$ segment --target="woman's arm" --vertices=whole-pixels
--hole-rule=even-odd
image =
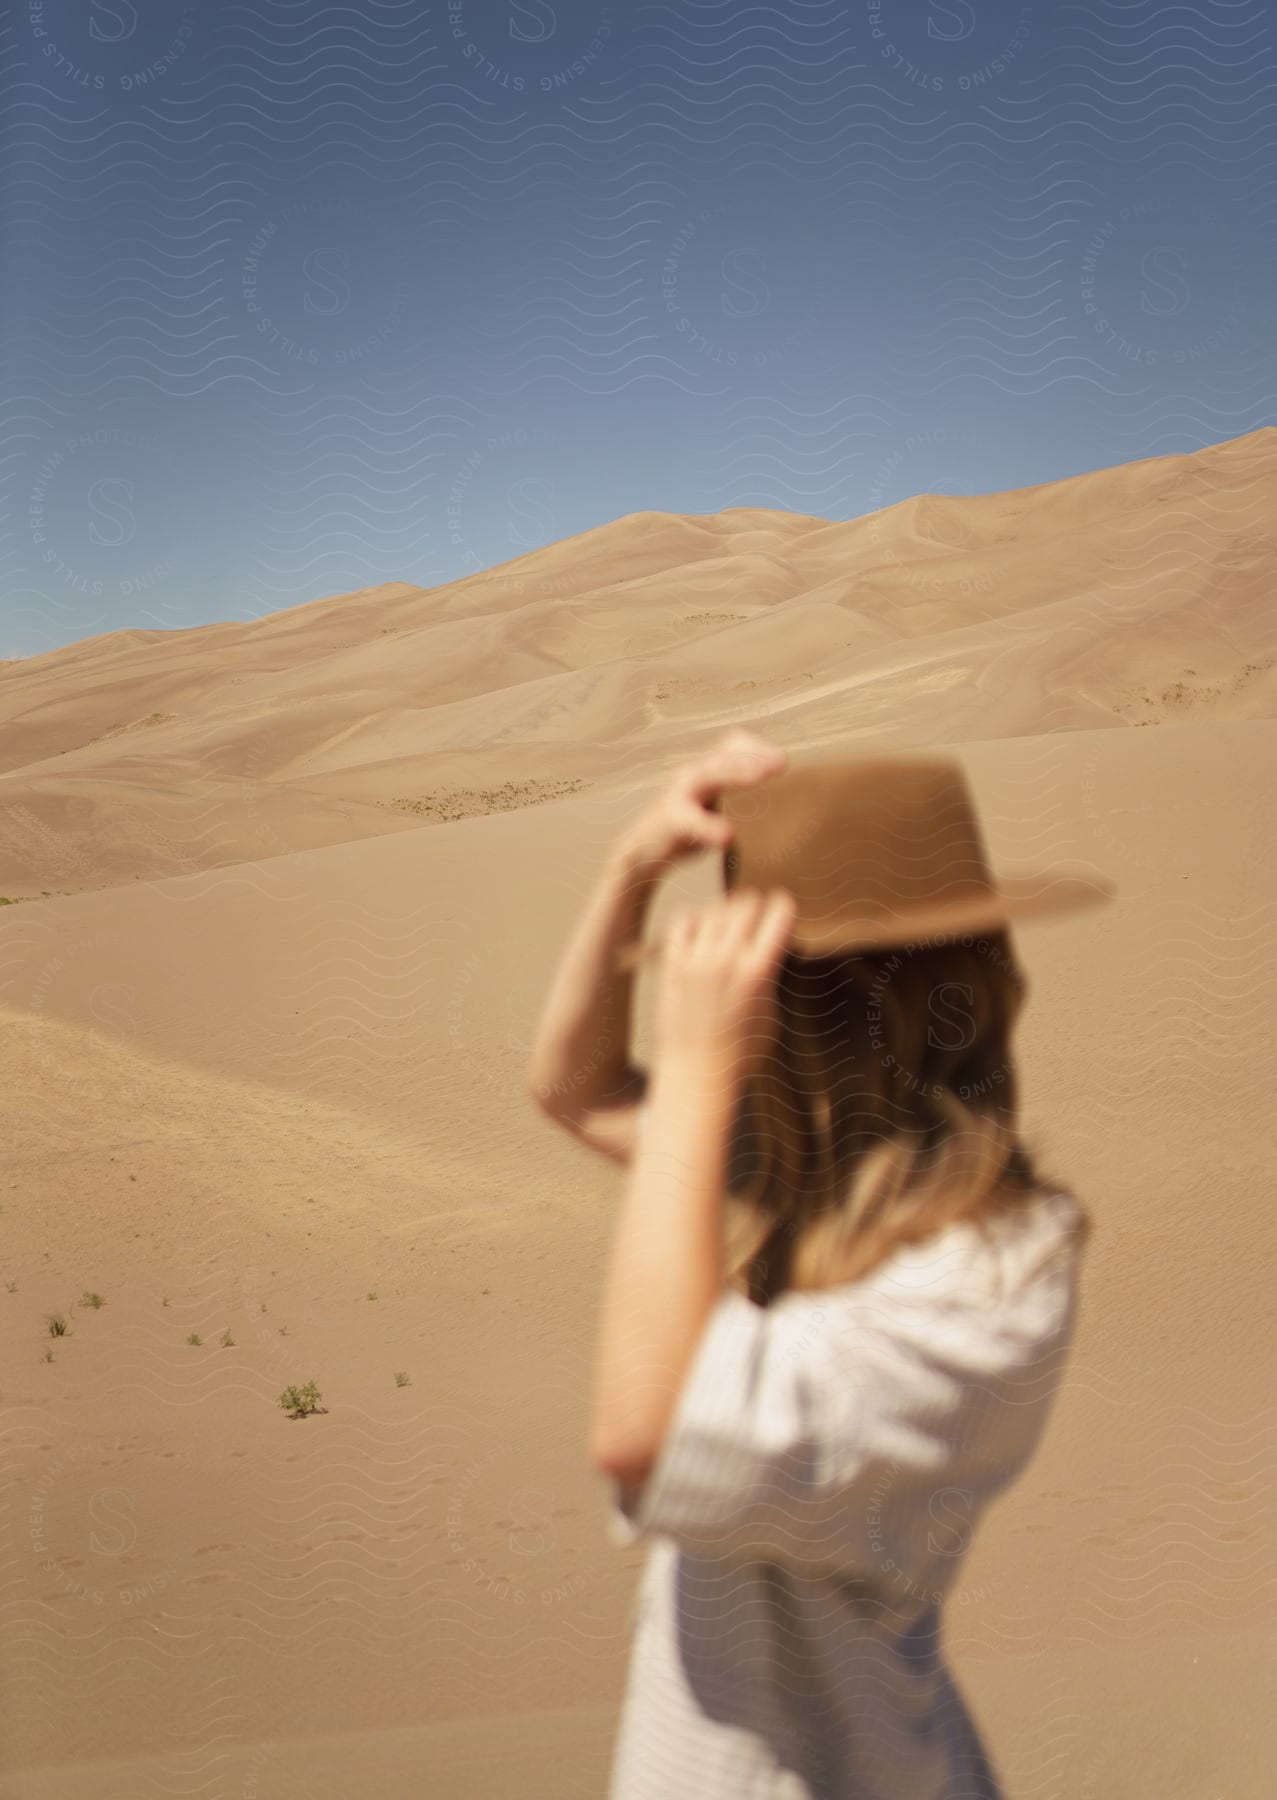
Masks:
[[[548,1116],[603,1153],[622,1159],[632,1146],[635,1112],[645,1087],[645,1075],[628,1061],[634,973],[616,968],[619,949],[639,936],[661,872],[639,845],[626,836],[609,853],[580,922],[558,968],[539,1024],[528,1074],[529,1094]]]
[[[722,1292],[722,1204],[730,1132],[741,1081],[774,1032],[775,975],[796,911],[790,894],[741,890],[679,919],[665,945],[657,1025],[657,1054],[647,1129],[637,1155],[613,1246],[604,1292],[589,1450],[596,1467],[629,1487],[640,1486],[660,1452],[689,1365],[712,1308]]]
[[[681,766],[610,850],[576,930],[560,962],[538,1026],[528,1072],[528,1094],[549,1117],[584,1143],[617,1161],[627,1161],[633,1148],[638,1107],[644,1096],[647,1077],[629,1058],[634,972],[617,968],[617,952],[640,936],[647,909],[663,876],[678,860],[707,849],[721,850],[730,840],[730,825],[713,807],[723,790],[752,786],[785,766],[786,752],[745,730],[727,732],[703,755]]]
[[[647,1123],[615,1234],[603,1298],[590,1446],[595,1467],[630,1486],[640,1485],[657,1455],[694,1349],[722,1287],[722,1193],[733,1103],[722,1082],[693,1062],[660,1064],[654,1076]]]

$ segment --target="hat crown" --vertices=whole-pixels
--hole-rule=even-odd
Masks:
[[[733,841],[723,857],[725,886],[786,887],[798,903],[794,942],[873,940],[885,930],[942,909],[989,905],[997,896],[971,791],[960,764],[946,758],[860,757],[795,764],[755,788],[725,793],[721,808],[733,827]]]

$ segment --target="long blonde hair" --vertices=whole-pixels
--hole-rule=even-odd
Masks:
[[[923,1242],[946,1224],[964,1220],[982,1226],[1050,1186],[1017,1135],[1018,1089],[1009,1043],[1028,990],[1006,929],[867,955],[813,956],[786,953],[777,977],[776,1032],[742,1090],[734,1135],[725,1212],[725,1276],[763,1306],[784,1289],[823,1289],[862,1278],[901,1245]],[[1091,1221],[1079,1207],[1079,1237],[1088,1234]]]

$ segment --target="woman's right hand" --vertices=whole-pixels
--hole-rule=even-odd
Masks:
[[[650,875],[661,875],[678,861],[705,850],[723,850],[731,840],[732,826],[712,805],[724,791],[754,787],[786,767],[787,752],[750,731],[738,727],[725,733],[705,752],[679,767],[641,814],[622,834],[619,847],[632,868]]]

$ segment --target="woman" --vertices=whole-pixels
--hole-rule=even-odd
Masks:
[[[1007,922],[1109,897],[1104,881],[991,878],[961,769],[945,760],[888,758],[787,767],[786,754],[750,733],[733,732],[678,773],[616,845],[558,973],[536,1037],[529,1089],[557,1124],[631,1170],[603,1293],[590,1454],[613,1488],[612,1537],[620,1546],[651,1536],[610,1799],[997,1800],[997,1780],[940,1649],[941,1610],[985,1505],[1021,1472],[1039,1441],[1071,1343],[1080,1256],[1090,1222],[1072,1194],[1040,1176],[1016,1134],[1017,1091],[1008,1042],[1026,993]],[[631,987],[645,913],[661,876],[679,859],[705,849],[723,853],[726,895],[681,913],[660,947],[651,1078],[628,1060]]]

